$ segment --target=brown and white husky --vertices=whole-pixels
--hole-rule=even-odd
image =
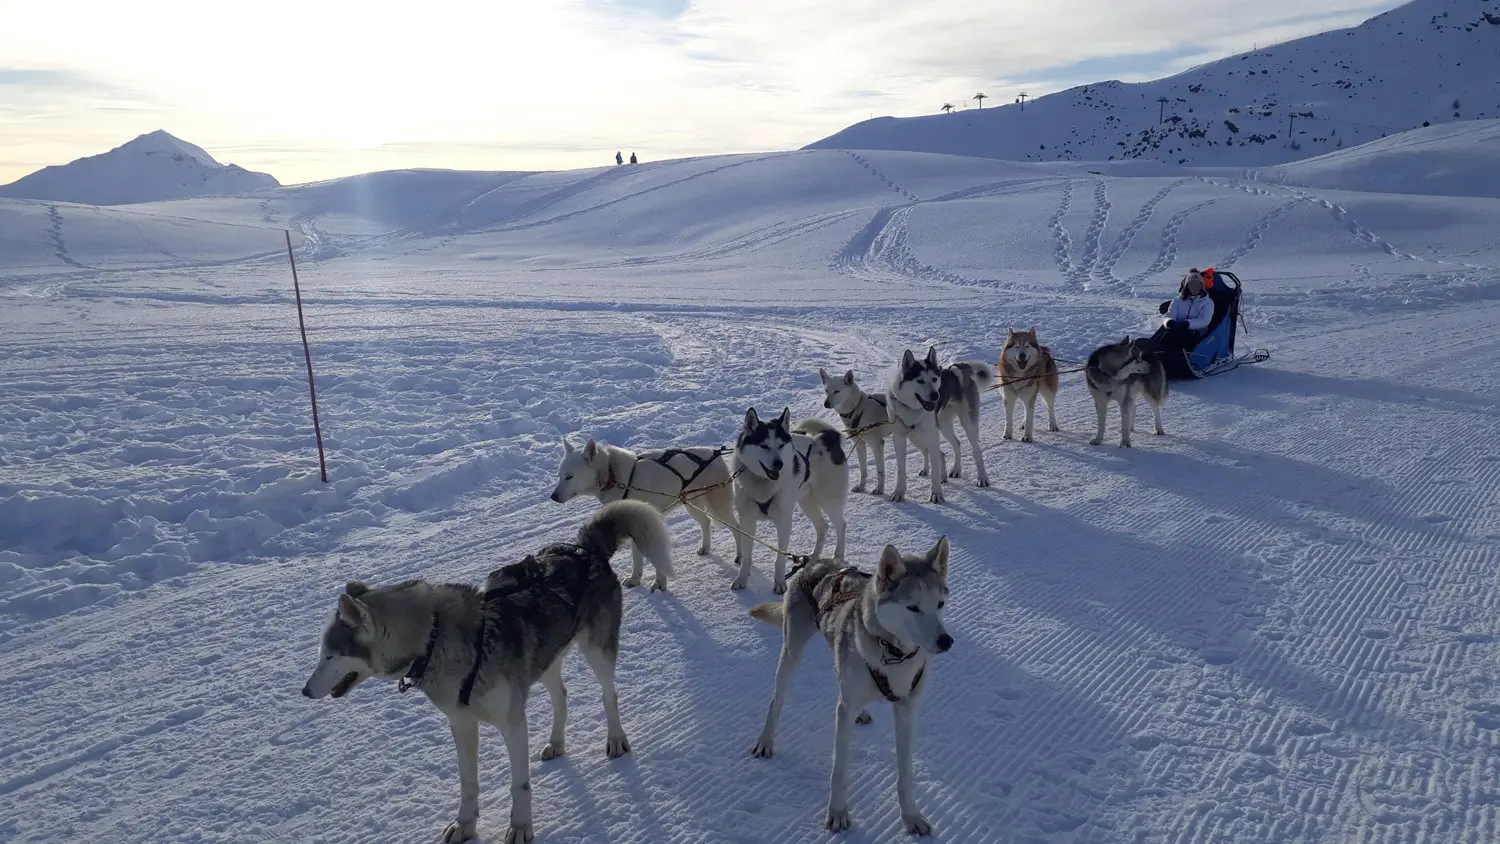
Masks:
[[[1049,431],[1059,431],[1054,412],[1054,402],[1059,386],[1058,367],[1047,346],[1040,344],[1035,327],[1023,331],[1010,330],[1000,356],[1000,381],[1003,390],[1006,416],[1004,439],[1013,439],[1012,416],[1017,398],[1025,403],[1026,414],[1022,442],[1033,442],[1035,402],[1039,394],[1047,405]]]

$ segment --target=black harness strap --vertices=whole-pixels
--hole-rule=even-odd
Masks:
[[[895,694],[886,675],[872,666],[867,666],[878,689],[887,700],[892,703],[899,703],[904,697]],[[925,664],[914,676],[908,696],[917,689],[922,680],[925,670]]]
[[[439,616],[435,611],[432,615],[432,624],[426,642],[423,655],[412,662],[410,666],[404,674],[398,681],[398,690],[403,693],[414,687],[419,686],[424,676],[431,659],[439,634]]]
[[[513,581],[484,592],[481,597],[480,622],[475,635],[474,646],[474,658],[469,672],[465,678],[459,692],[459,704],[468,708],[484,660],[488,618],[485,605],[494,599],[508,596],[529,588],[534,585],[536,578],[528,576],[533,570],[518,566],[516,570],[519,576]],[[570,543],[558,543],[578,547]]]

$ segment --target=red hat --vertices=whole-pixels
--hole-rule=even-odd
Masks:
[[[1214,269],[1211,267],[1204,269],[1201,273],[1205,289],[1212,289],[1214,285]]]

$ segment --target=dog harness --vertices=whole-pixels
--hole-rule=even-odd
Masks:
[[[846,414],[842,412],[838,414],[850,431],[863,431],[864,405],[861,401],[852,412]],[[883,394],[865,395],[883,407],[888,407],[886,398]]]
[[[845,587],[845,576],[854,574],[869,578],[855,566],[847,566],[828,576],[832,581],[832,588],[826,601],[819,604],[809,587],[804,587],[813,598],[817,609],[816,618],[820,627],[824,617],[841,605],[859,597],[863,588]],[[907,652],[885,638],[880,638],[879,643],[882,652],[881,665],[893,665],[905,662],[918,655],[919,648]],[[888,676],[882,671],[866,663],[872,679],[883,696],[892,704],[902,700],[903,696],[895,694]],[[925,670],[925,664],[913,678],[908,696],[921,683]]]
[[[427,638],[423,655],[412,662],[408,669],[398,681],[398,690],[403,693],[420,684],[431,659],[439,634],[439,615],[435,611],[432,616],[432,624]]]
[[[725,449],[716,449],[714,455],[705,459],[689,451],[681,449],[667,449],[661,455],[648,459],[671,472],[682,482],[678,493],[685,491],[716,461],[725,453]],[[631,491],[648,491],[636,489],[633,485],[634,474],[642,461],[638,459],[634,465],[623,487],[618,483],[611,464],[605,484],[601,486],[601,491],[617,488],[623,488],[622,500],[629,497]],[[680,472],[670,463],[677,456],[687,457],[695,466],[695,470],[686,475]]]
[[[475,635],[473,663],[461,686],[458,699],[461,706],[468,707],[484,660],[488,616],[483,610],[484,605],[496,598],[504,597],[529,588],[534,585],[538,578],[531,576],[538,571],[539,567],[506,566],[515,575],[510,581],[483,593],[480,600],[481,604],[480,622]],[[578,548],[583,547],[569,542],[557,544]]]

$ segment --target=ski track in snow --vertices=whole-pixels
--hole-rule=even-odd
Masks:
[[[1155,179],[1137,194],[1127,178],[1092,178],[1093,208],[1072,207],[1082,178],[926,177],[899,155],[835,152],[861,202],[739,218],[720,235],[617,252],[576,246],[645,195],[667,190],[690,224],[730,214],[711,174],[742,165],[774,176],[795,156],[745,156],[622,195],[614,168],[542,194],[484,232],[458,232],[452,218],[388,238],[347,235],[332,218],[293,211],[332,484],[317,483],[300,344],[282,276],[267,280],[270,256],[200,259],[186,233],[139,233],[175,270],[123,268],[46,206],[38,224],[57,269],[5,275],[0,481],[0,656],[4,656],[0,839],[158,842],[435,841],[457,805],[456,761],[440,716],[419,697],[372,681],[337,703],[299,696],[343,581],[480,580],[491,569],[574,532],[593,502],[550,503],[562,436],[636,446],[731,443],[746,407],[827,418],[816,369],[855,369],[867,390],[881,390],[900,351],[936,342],[945,358],[994,358],[1006,326],[1036,323],[1056,354],[1070,360],[1150,319],[1135,296],[1168,295],[1187,252],[1205,248],[1185,222],[1232,220],[1234,238],[1211,246],[1254,287],[1253,345],[1273,348],[1272,361],[1173,389],[1161,438],[1140,421],[1133,450],[1118,449],[1118,412],[1093,448],[1093,407],[1077,375],[1063,376],[1058,433],[1039,431],[1036,444],[1001,441],[1003,404],[985,395],[981,439],[994,488],[974,489],[970,454],[942,507],[850,493],[850,562],[868,567],[886,541],[916,553],[944,535],[952,542],[951,653],[935,658],[916,748],[916,798],[944,842],[1492,841],[1500,824],[1500,588],[1500,376],[1472,363],[1499,349],[1500,279],[1484,267],[1415,258],[1354,221],[1342,205],[1303,192],[1187,176]],[[531,765],[538,842],[741,842],[822,840],[835,696],[829,653],[814,641],[785,706],[773,760],[750,758],[772,685],[780,634],[745,615],[769,595],[770,553],[757,546],[750,589],[733,593],[732,535],[716,526],[712,555],[696,557],[697,526],[674,512],[676,578],[668,595],[628,590],[618,683],[632,754],[607,762],[597,685],[579,660],[570,658],[568,756]],[[900,841],[890,707],[879,704],[853,743],[850,842]],[[979,279],[938,265],[973,239],[911,224],[948,201],[973,210],[1027,265]],[[481,840],[503,839],[510,773],[498,731],[481,732]],[[1282,218],[1305,206],[1349,252],[1303,250]],[[1314,286],[1260,271],[1271,260],[1306,268]],[[536,253],[477,265],[451,249]],[[1130,194],[1146,199],[1113,234],[1110,213]],[[546,694],[529,707],[533,741],[547,732]],[[393,272],[364,257],[378,249],[413,263]],[[505,200],[503,184],[462,203],[471,210]],[[799,516],[791,547],[811,548],[812,528]],[[769,263],[780,254],[812,255],[808,268]],[[1076,247],[1066,218],[1087,213]]]

